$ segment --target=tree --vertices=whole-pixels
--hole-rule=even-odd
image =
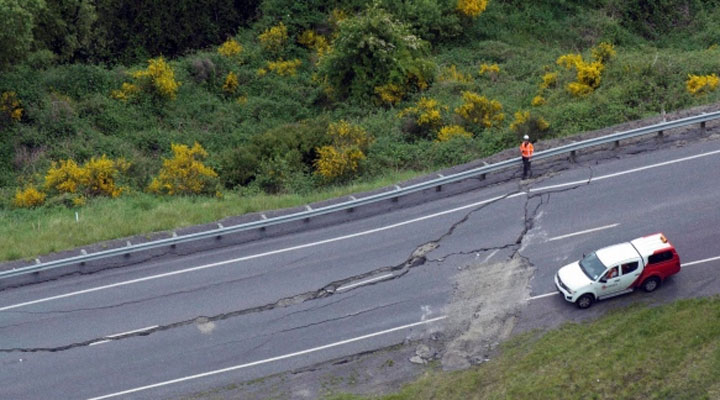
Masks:
[[[93,37],[93,24],[98,20],[93,0],[47,0],[47,7],[38,16],[34,32],[34,38],[38,45],[42,45],[57,55],[61,62],[73,61],[81,55],[86,57]]]
[[[406,25],[394,19],[390,13],[380,7],[378,3],[374,3],[359,16],[348,18],[340,23],[336,38],[333,42],[330,51],[321,58],[318,66],[320,75],[324,78],[338,97],[370,98],[375,93],[375,89],[391,83],[407,90],[412,83],[426,86],[434,71],[434,65],[426,59],[427,43],[411,33]]]
[[[33,43],[33,29],[36,25],[36,20],[34,16],[43,11],[46,7],[44,0],[0,0],[0,41],[0,68],[16,63],[25,59]]]

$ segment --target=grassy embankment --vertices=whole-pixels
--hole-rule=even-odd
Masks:
[[[587,4],[538,2],[491,1],[487,11],[465,29],[461,38],[433,43],[430,58],[438,67],[438,78],[426,89],[389,108],[369,102],[328,101],[313,79],[315,53],[291,41],[283,56],[303,60],[296,76],[257,75],[257,70],[276,57],[263,52],[256,37],[264,27],[238,32],[237,39],[245,47],[238,60],[228,60],[212,49],[201,50],[170,62],[181,85],[174,101],[141,98],[126,103],[111,98],[109,94],[130,79],[126,71],[146,68],[145,62],[133,66],[55,65],[36,61],[3,73],[0,91],[16,90],[24,108],[23,120],[10,126],[0,137],[0,260],[23,258],[103,240],[210,221],[243,212],[299,205],[320,199],[381,186],[427,171],[472,160],[518,144],[516,134],[508,128],[516,111],[529,110],[549,121],[550,129],[543,137],[559,137],[660,113],[720,101],[720,89],[698,97],[686,91],[687,75],[720,73],[720,52],[716,30],[720,8],[695,17],[692,22],[649,37],[618,16],[611,0]],[[79,162],[103,155],[125,158],[133,164],[121,183],[130,189],[116,200],[92,198],[81,208],[66,208],[67,201],[49,199],[45,206],[32,210],[15,209],[11,204],[16,188],[30,182],[41,185],[51,161],[71,158]],[[346,119],[363,127],[376,138],[354,180],[346,188],[332,189],[313,175],[311,159],[298,162],[294,149],[299,139],[282,135],[290,131],[317,135],[332,121]],[[474,138],[438,143],[431,137],[415,137],[407,131],[407,120],[397,116],[400,110],[415,105],[421,96],[434,99],[448,108],[442,115],[444,125],[459,123],[453,110],[462,103],[462,91],[472,91],[501,102],[506,118],[501,127],[476,130]],[[143,193],[175,142],[192,145],[197,140],[210,154],[205,163],[217,170],[224,199],[206,197],[162,198]],[[576,72],[560,68],[555,62],[562,54],[579,53],[589,61],[591,47],[602,41],[614,43],[617,55],[605,65],[600,85],[592,94],[576,98],[564,88]],[[558,71],[558,84],[543,91],[546,104],[531,108],[544,74]],[[259,135],[262,157],[249,163],[241,151]],[[236,72],[240,85],[233,97],[221,90],[227,72]],[[480,64],[498,64],[499,74],[478,74]],[[255,194],[265,191],[279,193],[279,197]],[[81,214],[81,224],[74,221],[75,210]],[[453,65],[462,75],[447,72]]]
[[[518,336],[501,346],[501,354],[495,359],[467,370],[449,373],[434,370],[395,393],[377,397],[367,397],[344,394],[331,396],[331,400],[430,400],[531,399],[720,399],[720,297],[701,299],[683,300],[667,305],[652,307],[640,305],[614,311],[596,321],[582,324],[568,324],[540,335],[531,333]]]

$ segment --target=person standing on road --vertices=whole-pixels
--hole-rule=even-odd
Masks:
[[[529,140],[529,135],[523,135],[523,141],[520,146],[521,153],[523,164],[523,178],[521,179],[526,179],[532,176],[531,167],[531,158],[533,154],[534,150],[533,144]]]

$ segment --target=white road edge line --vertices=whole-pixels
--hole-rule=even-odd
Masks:
[[[621,224],[619,223],[614,223],[616,224],[612,224],[595,228],[589,229],[568,234],[558,236],[551,238],[547,240],[548,242],[567,238],[584,234],[598,231],[612,228],[617,226]]]
[[[193,375],[166,381],[101,396],[92,398],[87,400],[101,400],[121,396],[146,390],[210,376],[232,371],[277,361],[315,352],[347,344],[394,332],[446,319],[448,316],[441,316],[427,320],[401,326],[377,332],[345,340],[317,347],[253,362]]]
[[[336,289],[336,293],[337,292],[345,290],[374,282],[388,278],[394,276],[392,275],[394,274],[391,273],[376,277],[349,285],[342,286]]]
[[[500,249],[497,249],[492,252],[484,259],[483,263],[485,263],[489,261],[492,257],[498,253]]]
[[[452,209],[416,218],[386,226],[338,237],[266,252],[228,260],[150,276],[116,283],[64,294],[49,297],[25,302],[7,306],[0,307],[0,312],[31,305],[103,290],[137,283],[216,267],[233,263],[289,252],[296,250],[318,246],[324,244],[345,240],[388,230],[448,214],[479,206],[499,200],[506,196],[497,196],[492,198]]]
[[[681,264],[681,268],[684,268],[690,266],[713,261],[720,260],[720,256],[716,256],[716,257],[707,258],[707,259],[698,260],[686,263]],[[556,291],[544,294],[531,297],[528,298],[527,301],[534,300],[555,295],[560,293]]]
[[[0,312],[31,305],[78,295],[136,283],[196,271],[266,256],[288,252],[366,235],[410,224],[475,207],[499,200],[505,197],[510,198],[528,194],[524,192],[520,192],[508,196],[504,195],[444,211],[382,227],[334,238],[253,255],[195,267],[116,283],[36,300],[0,307]],[[720,150],[710,152],[655,164],[626,171],[593,178],[593,181],[600,180],[657,167],[708,156],[720,153]],[[589,180],[584,180],[569,183],[530,189],[529,192],[534,192],[584,183]]]
[[[109,340],[102,340],[94,342],[93,342],[88,345],[91,346],[107,343],[111,341]]]

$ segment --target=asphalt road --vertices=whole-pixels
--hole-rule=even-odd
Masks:
[[[533,269],[530,292],[516,331],[556,325],[564,321],[589,319],[613,308],[638,301],[654,303],[720,293],[720,282],[716,279],[720,266],[720,206],[720,141],[712,140],[595,163],[590,161],[568,170],[523,182],[513,181],[389,213],[318,230],[289,235],[166,261],[160,261],[80,276],[0,292],[0,399],[172,398],[234,382],[246,381],[348,355],[382,348],[444,329],[446,310],[459,269],[470,263],[497,262],[512,257],[524,257]],[[552,277],[556,270],[585,252],[654,232],[663,232],[677,248],[685,268],[653,294],[635,293],[598,303],[582,312],[554,293]]]

